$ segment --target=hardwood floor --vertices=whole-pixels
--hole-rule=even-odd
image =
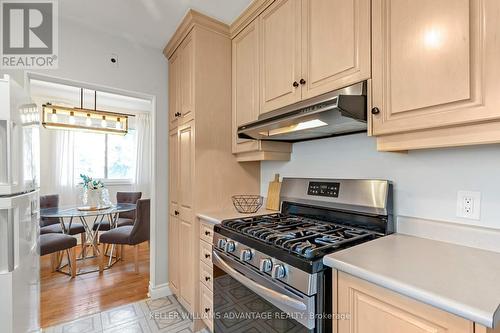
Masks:
[[[73,279],[66,275],[57,272],[51,273],[50,256],[41,257],[40,263],[41,269],[41,326],[44,328],[76,319],[80,317],[101,312],[105,310],[147,298],[149,279],[149,247],[147,242],[140,245],[139,258],[139,275],[134,270],[134,257],[133,248],[127,246],[125,250],[125,260],[114,265],[111,269],[105,271],[101,276],[98,272],[80,275]],[[96,259],[87,260],[89,264],[97,265],[98,263]],[[82,261],[78,261],[78,265],[82,265]]]

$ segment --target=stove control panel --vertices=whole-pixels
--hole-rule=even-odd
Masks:
[[[308,195],[318,196],[331,197],[337,198],[339,194],[340,184],[341,183],[335,182],[309,182],[308,191]]]

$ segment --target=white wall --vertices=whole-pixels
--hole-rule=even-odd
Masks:
[[[157,204],[155,209],[157,242],[152,242],[157,245],[153,252],[157,254],[154,258],[155,271],[151,278],[153,286],[167,283],[167,179],[168,133],[165,129],[168,123],[167,108],[167,63],[160,50],[137,45],[129,40],[99,31],[93,31],[74,22],[69,22],[62,19],[59,26],[59,68],[55,70],[40,70],[36,72],[52,76],[104,86],[148,94],[156,96],[156,182],[155,187]],[[108,58],[111,53],[117,54],[119,58],[119,64],[118,68],[111,66]],[[0,72],[10,74],[18,78],[23,77],[22,70]]]
[[[376,152],[375,138],[368,138],[364,133],[334,138],[297,143],[293,147],[292,159],[288,162],[263,162],[261,168],[261,191],[264,196],[267,192],[268,182],[272,180],[274,173],[278,173],[282,176],[340,178],[379,178],[393,180],[395,199],[394,206],[396,215],[424,218],[434,220],[441,220],[500,229],[500,145],[491,145],[431,150],[411,151],[407,154]],[[456,208],[457,194],[459,190],[481,191],[481,217],[479,221],[456,218]]]

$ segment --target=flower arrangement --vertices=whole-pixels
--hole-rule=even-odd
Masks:
[[[91,209],[101,209],[109,207],[111,204],[109,197],[109,191],[105,187],[104,183],[100,180],[95,180],[87,175],[81,174],[79,175],[82,180],[82,184],[83,194],[82,198],[83,204],[87,206]]]
[[[103,182],[100,180],[95,180],[92,178],[86,175],[82,174],[80,174],[80,178],[81,178],[83,182],[82,184],[83,188],[87,190],[90,189],[96,189],[103,188],[105,187]]]

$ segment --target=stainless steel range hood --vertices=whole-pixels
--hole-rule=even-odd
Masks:
[[[331,92],[294,104],[260,116],[257,121],[240,126],[237,133],[239,138],[294,142],[362,132],[367,131],[367,124],[366,81],[342,89]]]

